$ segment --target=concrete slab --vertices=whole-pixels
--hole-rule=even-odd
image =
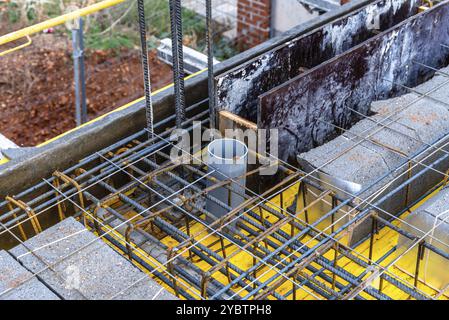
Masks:
[[[17,261],[6,251],[0,251],[0,300],[59,300],[58,296],[56,295],[47,287],[35,277],[25,283],[24,281],[33,275]],[[14,289],[4,294],[1,293],[13,288]],[[20,285],[23,281],[24,283]]]
[[[52,268],[59,274],[60,278],[52,271],[47,269],[41,273],[42,280],[65,299],[109,299],[125,289],[143,277],[145,279],[124,292],[118,299],[160,300],[176,298],[147,276],[121,255],[115,251],[73,218],[68,218],[25,242],[27,246],[36,250],[35,252],[42,260],[51,265],[55,264]],[[27,253],[27,249],[20,245],[9,251],[15,256],[30,270],[37,273],[46,266],[34,256]]]

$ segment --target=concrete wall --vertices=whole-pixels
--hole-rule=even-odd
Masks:
[[[310,20],[318,16],[318,12],[312,12],[306,9],[299,1],[295,0],[272,0],[272,16],[271,20],[272,34],[277,35],[290,29],[300,24]]]

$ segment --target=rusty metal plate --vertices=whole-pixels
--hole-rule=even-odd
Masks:
[[[377,31],[383,31],[417,13],[421,0],[380,0],[366,6],[307,34],[290,41],[250,61],[246,64],[221,75],[216,78],[217,98],[217,109],[230,111],[255,123],[257,116],[258,97],[269,90],[318,65],[340,54],[374,36]]]

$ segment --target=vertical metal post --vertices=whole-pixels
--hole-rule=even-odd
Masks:
[[[302,195],[303,207],[306,208],[309,206],[307,204],[307,198],[306,200],[307,194],[306,184],[303,182],[301,182],[300,185]],[[308,225],[309,222],[308,215],[308,210],[306,209],[304,211],[305,217],[305,221]]]
[[[424,243],[425,245],[425,240],[423,240],[419,243],[417,251],[416,267],[415,270],[414,283],[414,287],[417,288],[418,286],[419,279],[420,263],[422,259],[423,261],[425,249]]]
[[[78,21],[72,29],[72,43],[73,49],[74,71],[75,93],[75,105],[76,109],[75,111],[76,125],[79,126],[87,121],[86,89],[85,80],[84,54],[83,33],[83,22],[82,18],[78,18]]]
[[[368,263],[371,265],[373,262],[373,253],[375,237],[377,226],[377,220],[374,214],[372,217],[372,224],[370,240],[369,251],[369,259]]]

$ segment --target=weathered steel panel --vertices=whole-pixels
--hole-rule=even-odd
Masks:
[[[404,88],[396,84],[413,87],[426,80],[435,73],[413,62],[417,61],[439,69],[449,64],[449,50],[445,50],[441,45],[449,41],[449,2],[445,2],[411,18],[395,27],[386,31],[345,53],[293,79],[261,96],[258,117],[258,128],[279,128],[280,154],[281,159],[294,161],[296,154],[320,145],[334,137],[337,133],[334,126],[325,123],[329,122],[346,129],[357,120],[356,114],[350,111],[348,107],[367,114],[372,101],[391,97],[404,92]]]
[[[257,112],[258,97],[267,91],[289,80],[305,71],[322,63],[374,36],[373,30],[383,31],[415,14],[421,0],[381,0],[375,2],[303,36],[297,38],[257,58],[251,60],[247,63],[216,78],[217,96],[217,108],[227,110],[247,119],[256,122]]]

